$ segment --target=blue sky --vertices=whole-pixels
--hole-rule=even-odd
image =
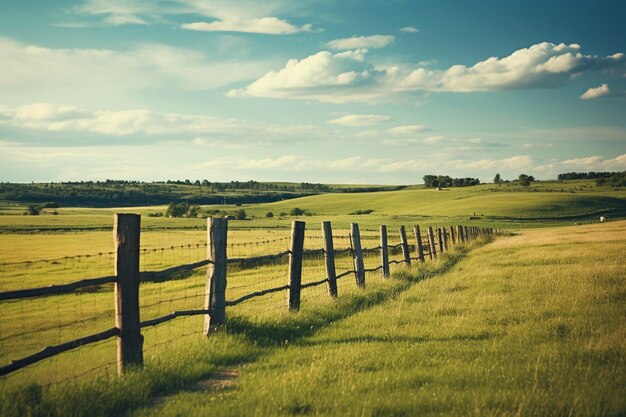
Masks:
[[[544,180],[569,171],[626,170],[626,4],[622,1],[415,1],[401,0],[373,1],[108,0],[0,1],[0,180],[18,182],[120,179],[147,180],[185,179],[284,181],[339,183],[419,183],[424,174],[444,174],[491,181],[496,172],[511,179],[523,172]]]

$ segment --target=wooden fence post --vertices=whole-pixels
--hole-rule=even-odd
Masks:
[[[414,228],[414,232],[416,240],[416,247],[418,256],[418,260],[421,262],[425,262],[424,255],[423,246],[420,228],[419,225],[415,225]]]
[[[140,230],[140,214],[115,214],[114,221],[114,237],[116,249],[116,255],[115,262],[117,279],[115,284],[116,312],[116,326],[119,330],[119,335],[117,341],[117,368],[120,375],[130,368],[142,366],[143,362],[143,337],[140,331],[139,288]]]
[[[380,242],[382,273],[382,277],[387,279],[390,275],[389,265],[388,248],[388,241],[387,230],[386,225],[380,225]]]
[[[451,241],[452,245],[456,245],[457,243],[457,238],[455,232],[455,228],[454,226],[450,226],[450,231]]]
[[[409,267],[411,264],[410,255],[407,238],[405,228],[404,226],[400,226],[400,234],[402,251],[404,259],[404,261]]]
[[[437,229],[437,241],[439,248],[439,252],[442,253],[444,252],[443,240],[442,235],[442,230],[439,226]]]
[[[431,258],[437,258],[437,251],[435,247],[434,237],[433,230],[432,226],[428,226],[428,236]]]
[[[365,272],[362,249],[361,248],[361,242],[359,228],[357,223],[351,223],[351,232],[353,251],[353,262],[355,270],[355,278],[357,286],[361,287],[365,287]]]
[[[338,298],[335,262],[333,240],[331,222],[329,221],[323,221],[322,226],[325,246],[324,247],[325,264],[326,274],[328,281],[328,291],[330,296],[334,298]]]
[[[209,311],[204,320],[204,333],[207,337],[225,323],[225,293],[227,285],[227,240],[228,220],[225,218],[217,218],[209,217],[207,220],[207,257],[210,262],[208,266],[204,308]]]
[[[298,311],[300,307],[302,270],[303,258],[305,227],[305,222],[301,221],[293,221],[292,225],[291,242],[291,247],[289,261],[289,275],[288,304],[290,311]]]
[[[463,243],[465,242],[465,238],[463,232],[463,226],[459,225],[457,227],[457,233],[458,237],[457,239],[459,243]]]
[[[442,227],[443,245],[446,252],[449,250],[448,239],[447,227]]]

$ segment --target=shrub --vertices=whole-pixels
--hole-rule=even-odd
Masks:
[[[273,218],[274,216],[275,215],[271,212],[267,212],[265,216],[267,218]]]

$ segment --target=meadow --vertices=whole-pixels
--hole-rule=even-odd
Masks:
[[[202,209],[245,209],[250,220],[230,221],[228,257],[248,257],[284,251],[289,245],[290,224],[296,217],[286,215],[294,206],[307,210],[306,249],[321,248],[320,222],[331,219],[336,236],[335,249],[347,248],[349,222],[361,224],[364,248],[378,245],[377,227],[385,223],[390,229],[390,244],[397,243],[399,225],[442,226],[461,224],[505,228],[514,234],[459,246],[440,259],[408,268],[396,266],[390,280],[383,280],[378,272],[368,274],[366,290],[358,289],[350,275],[339,281],[339,300],[330,299],[324,286],[304,290],[301,312],[288,313],[283,293],[274,293],[228,309],[227,330],[208,338],[202,335],[202,317],[181,318],[144,331],[146,366],[119,379],[115,375],[115,338],[72,351],[2,378],[0,400],[2,415],[106,415],[125,413],[135,415],[351,415],[621,415],[626,412],[625,319],[626,270],[622,259],[626,244],[626,222],[613,220],[626,212],[625,192],[577,181],[561,183],[540,183],[532,190],[508,185],[439,191],[420,188],[363,194],[326,194],[259,205],[207,206]],[[116,209],[61,208],[58,215],[25,216],[6,205],[0,220],[0,291],[61,283],[113,273],[112,217]],[[0,304],[4,320],[0,326],[0,359],[3,363],[56,343],[114,326],[113,287],[104,285],[89,292]],[[206,219],[172,219],[146,216],[165,206],[123,209],[143,214],[141,270],[153,270],[206,259]],[[161,283],[146,283],[141,286],[142,321],[178,309],[202,308],[205,290],[204,269]],[[227,299],[288,282],[286,259],[253,268],[231,267]],[[325,277],[322,254],[306,258],[303,283]],[[351,268],[352,259],[347,255],[337,258],[338,272]],[[218,371],[237,376],[232,382],[220,384]],[[366,268],[378,264],[378,254],[366,256]],[[597,225],[598,214],[608,215],[610,222]],[[357,210],[374,210],[370,215],[354,215]]]

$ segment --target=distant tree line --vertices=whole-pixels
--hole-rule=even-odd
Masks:
[[[621,172],[617,172],[611,173],[610,177],[603,177],[596,179],[596,183],[598,186],[602,186],[606,185],[614,187],[626,187],[626,171]]]
[[[423,178],[424,184],[428,187],[456,187],[473,186],[481,184],[479,178],[453,178],[449,176],[435,175],[425,175]]]
[[[589,179],[608,178],[615,174],[620,174],[616,172],[570,172],[566,173],[562,173],[558,175],[557,180],[570,180]]]

